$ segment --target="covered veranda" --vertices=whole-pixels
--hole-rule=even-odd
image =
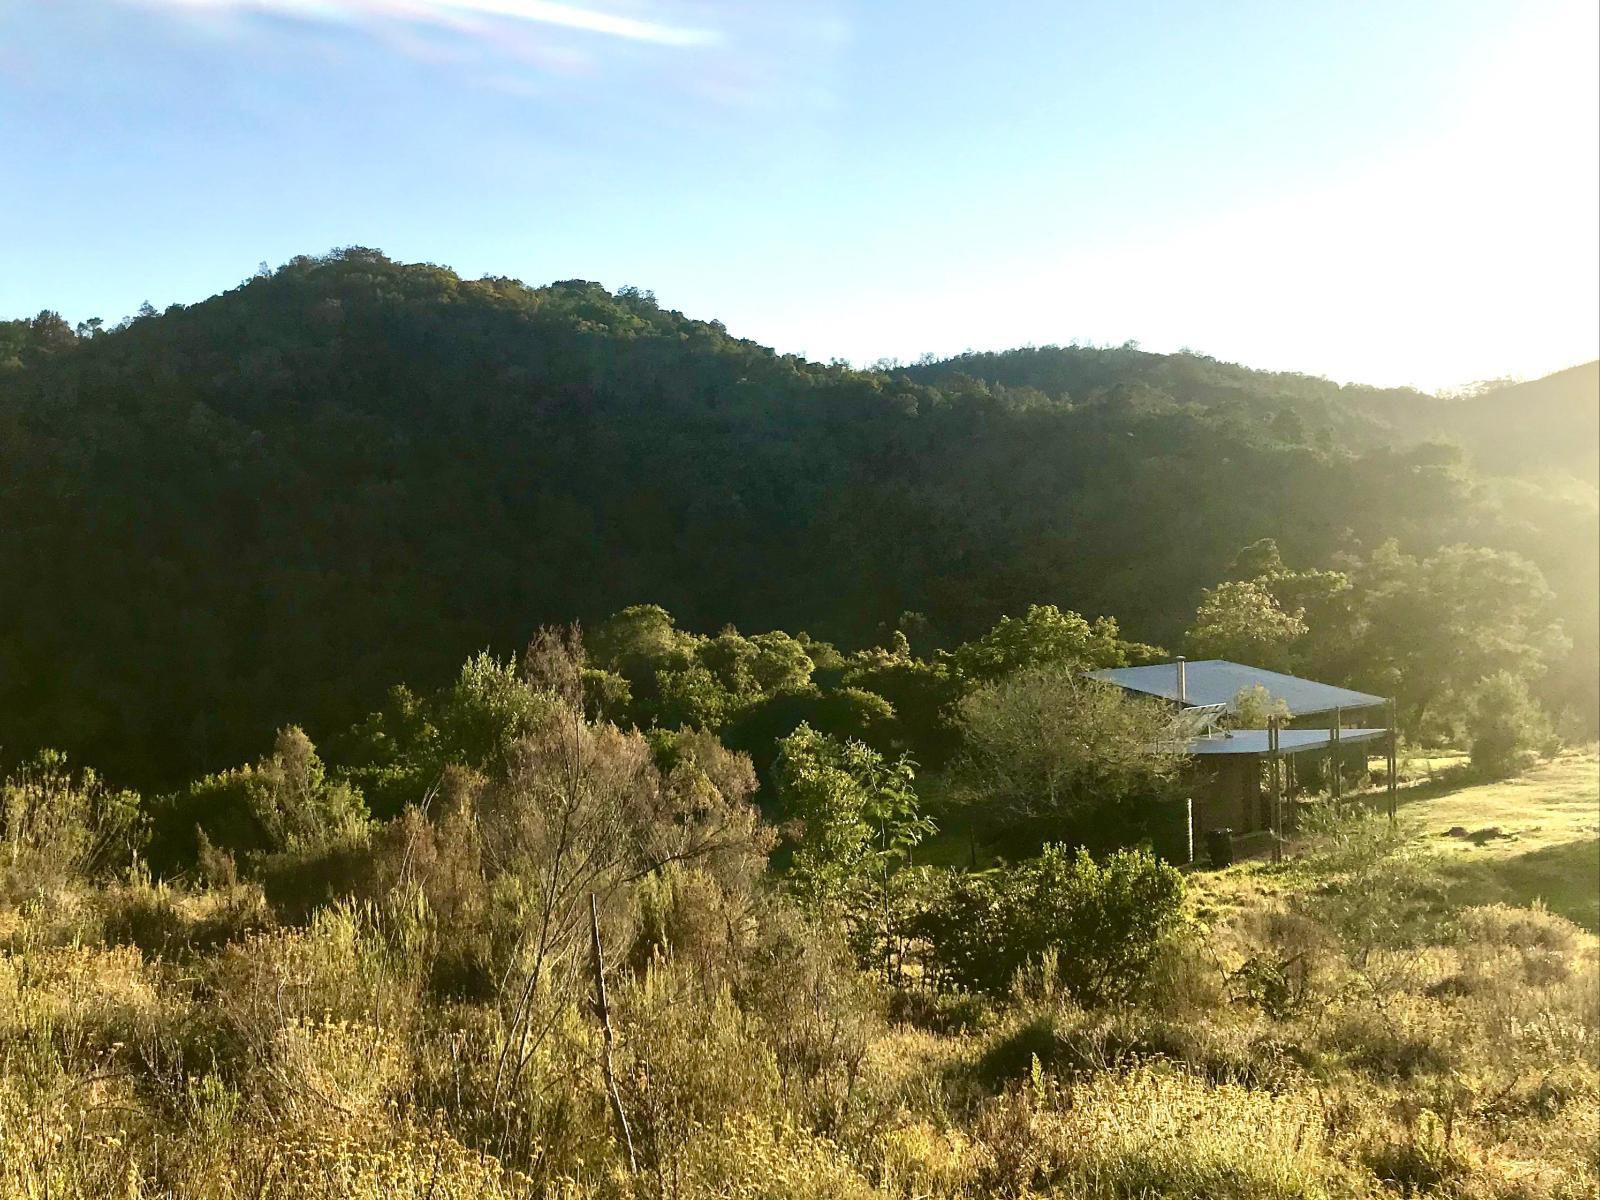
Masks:
[[[1225,660],[1179,660],[1173,662],[1091,672],[1090,676],[1173,705],[1175,730],[1188,757],[1188,838],[1191,855],[1209,831],[1226,829],[1238,834],[1267,833],[1275,850],[1292,818],[1284,800],[1295,789],[1296,763],[1311,755],[1338,765],[1346,745],[1384,748],[1389,812],[1394,813],[1395,755],[1394,705],[1388,698]],[[1269,717],[1265,728],[1229,729],[1221,723],[1236,712],[1244,695],[1253,695],[1269,707],[1286,709],[1293,717]],[[1333,798],[1342,798],[1343,770],[1328,772]],[[1350,717],[1368,717],[1358,724]]]

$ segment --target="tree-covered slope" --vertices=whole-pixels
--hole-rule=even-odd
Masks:
[[[938,385],[963,377],[1016,389],[1033,389],[1057,400],[1091,401],[1111,393],[1158,403],[1172,402],[1216,410],[1226,408],[1265,422],[1279,435],[1309,436],[1315,442],[1363,446],[1430,440],[1458,444],[1483,471],[1494,473],[1564,470],[1593,484],[1600,466],[1600,362],[1578,365],[1531,382],[1480,384],[1461,395],[1433,396],[1411,389],[1343,385],[1298,373],[1258,371],[1193,353],[1157,354],[1133,346],[1103,347],[1073,345],[966,354],[906,369],[911,378]]]
[[[1243,544],[1271,535],[1291,562],[1314,563],[1394,537],[1414,553],[1456,541],[1525,549],[1545,563],[1550,520],[1490,502],[1447,449],[1389,445],[1333,385],[1212,365],[1106,358],[1092,384],[972,379],[935,371],[861,372],[789,358],[658,306],[649,295],[573,281],[536,289],[355,251],[295,262],[208,301],[81,337],[50,316],[0,326],[0,743],[6,754],[57,744],[135,782],[166,782],[249,757],[272,726],[295,718],[319,733],[359,717],[390,682],[439,683],[474,648],[514,648],[541,622],[598,618],[636,600],[663,604],[688,628],[802,629],[852,645],[873,639],[905,609],[924,613],[935,637],[964,638],[1035,601],[1117,616],[1132,637],[1170,641]]]

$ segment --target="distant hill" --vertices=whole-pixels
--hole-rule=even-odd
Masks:
[[[1130,347],[1050,346],[989,353],[971,353],[905,369],[910,378],[937,385],[964,377],[1012,389],[1031,389],[1057,400],[1094,401],[1111,394],[1216,409],[1236,408],[1264,421],[1278,433],[1293,430],[1360,447],[1426,442],[1456,443],[1487,473],[1516,474],[1555,468],[1592,482],[1600,473],[1600,361],[1579,365],[1537,380],[1481,388],[1461,396],[1435,396],[1407,388],[1387,389],[1345,384],[1296,373],[1259,371],[1189,353],[1157,354]]]
[[[657,305],[648,294],[574,280],[537,288],[351,251],[296,261],[218,297],[82,337],[51,314],[0,325],[0,744],[8,757],[38,744],[58,744],[133,782],[165,782],[252,756],[276,723],[301,719],[317,734],[362,714],[391,682],[438,683],[473,649],[514,650],[540,622],[598,618],[634,601],[662,603],[690,628],[801,629],[854,646],[875,640],[907,609],[924,614],[931,637],[964,638],[1035,601],[1117,616],[1132,637],[1170,642],[1243,544],[1272,535],[1290,561],[1312,564],[1392,536],[1414,551],[1461,540],[1526,549],[1551,570],[1564,556],[1542,532],[1557,518],[1511,514],[1485,499],[1452,450],[1418,443],[1408,408],[1447,415],[1464,445],[1497,405],[1489,396],[1449,402],[1134,350],[1024,350],[886,372],[860,372],[788,357]],[[1564,378],[1557,375],[1499,402],[1523,408]],[[1566,400],[1538,428],[1565,443]],[[1525,465],[1551,449],[1532,431]]]
[[[1595,361],[1536,380],[1499,387],[1458,399],[1440,401],[1435,407],[1434,426],[1424,432],[1439,432],[1458,440],[1484,469],[1504,473],[1522,473],[1554,467],[1565,469],[1583,480],[1594,481],[1600,474],[1600,361]]]

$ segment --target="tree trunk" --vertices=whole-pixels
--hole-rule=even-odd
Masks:
[[[604,975],[603,953],[598,922],[597,899],[591,892],[591,924],[593,964],[595,987],[595,1011],[602,1030],[602,1046],[601,1061],[604,1083],[618,1131],[618,1140],[625,1152],[630,1172],[637,1172],[637,1162],[629,1128],[614,1074],[612,1057],[613,1033],[610,1021]]]

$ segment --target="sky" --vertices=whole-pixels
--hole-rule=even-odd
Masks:
[[[1600,6],[1592,0],[1343,0],[1339,3],[986,0],[0,0],[0,319],[52,309],[75,321],[200,300],[293,257],[350,245],[534,284],[576,277],[652,290],[662,303],[787,352],[857,363],[1072,341],[1177,350],[1348,381],[1442,389],[1500,377],[1530,378],[1600,355]]]

